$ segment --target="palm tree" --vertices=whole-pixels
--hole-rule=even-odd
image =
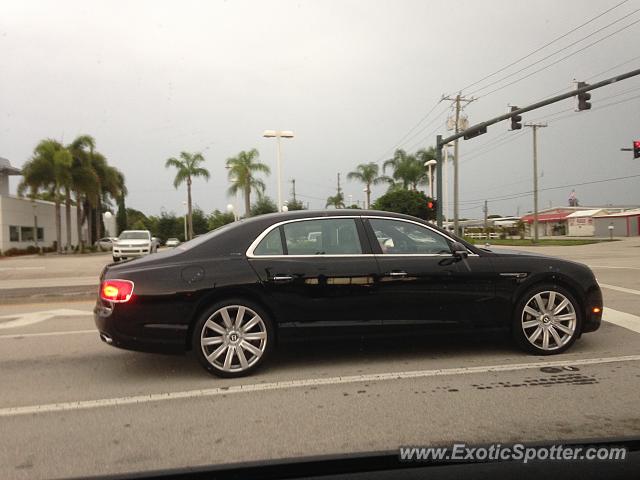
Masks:
[[[376,185],[389,180],[386,177],[378,175],[379,171],[379,165],[373,162],[365,164],[359,164],[355,171],[349,172],[347,175],[347,179],[352,180],[357,180],[366,185],[366,209],[370,208],[371,185]]]
[[[397,149],[392,159],[386,160],[383,164],[383,172],[388,167],[392,167],[393,172],[392,176],[393,180],[401,182],[404,189],[409,189],[416,190],[419,183],[424,180],[425,170],[423,164],[418,161],[414,155],[407,154],[403,149]]]
[[[72,156],[71,189],[74,194],[76,206],[76,225],[78,242],[82,251],[84,251],[84,241],[82,237],[82,226],[84,222],[84,218],[89,218],[88,212],[83,213],[83,205],[88,204],[95,208],[100,191],[100,184],[98,176],[92,165],[92,158],[94,154],[95,146],[95,139],[89,135],[80,135],[70,143],[67,147]],[[68,212],[70,209],[70,201],[68,198],[66,204]],[[67,226],[71,224],[68,213],[67,222]],[[67,235],[70,236],[69,230]]]
[[[344,198],[344,194],[342,192],[338,192],[336,195],[327,197],[327,201],[325,207],[333,206],[333,207],[337,209],[341,208],[345,208]]]
[[[55,205],[55,217],[57,250],[59,254],[62,250],[61,216],[62,191],[71,184],[71,177],[72,157],[69,151],[58,141],[51,139],[47,139],[40,142],[34,150],[33,157],[23,166],[23,179],[18,188],[18,193],[22,194],[28,187],[31,197],[35,198],[39,189],[46,189],[50,193]]]
[[[180,160],[173,157],[166,160],[165,164],[165,168],[174,167],[178,170],[174,180],[174,187],[177,189],[179,185],[186,181],[188,195],[187,202],[188,210],[187,214],[188,232],[189,239],[193,238],[192,205],[191,187],[192,183],[192,178],[197,177],[202,177],[207,180],[211,177],[208,170],[200,166],[205,160],[201,153],[190,153],[184,151],[180,153]]]
[[[231,195],[236,195],[237,191],[242,191],[244,195],[245,214],[248,218],[251,214],[251,191],[254,190],[262,194],[266,188],[264,182],[260,179],[255,178],[256,173],[261,173],[270,174],[270,168],[265,164],[258,162],[259,152],[255,149],[248,151],[241,151],[234,157],[227,159],[226,164],[228,171],[228,178],[232,185],[227,192]]]

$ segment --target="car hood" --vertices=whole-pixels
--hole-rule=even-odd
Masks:
[[[517,250],[507,249],[488,249],[494,254],[500,256],[525,256],[546,257],[550,257],[549,255],[533,252]]]
[[[150,242],[150,240],[140,239],[122,239],[124,240],[119,240],[115,242],[118,245],[148,245]]]

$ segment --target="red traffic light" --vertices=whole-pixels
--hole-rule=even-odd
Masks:
[[[633,149],[634,159],[640,158],[640,140],[637,140],[633,142]]]
[[[427,206],[429,209],[433,209],[434,208],[434,204],[433,201],[428,201],[427,204]]]

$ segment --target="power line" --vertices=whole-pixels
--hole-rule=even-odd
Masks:
[[[428,123],[418,130],[415,134],[410,137],[406,139],[406,141],[398,144],[392,150],[387,152],[387,155],[397,148],[402,146],[402,144],[410,141],[420,134],[435,122],[441,119],[442,115],[446,113],[446,112],[450,110],[450,106],[448,106],[443,110],[435,117]],[[415,145],[423,143],[425,139],[432,135],[436,131],[440,128],[440,124],[428,134],[422,137],[422,140],[418,141]],[[406,149],[411,150],[416,146]],[[380,159],[383,160],[384,158]]]
[[[440,98],[422,118],[392,147],[386,150],[384,154],[378,159],[376,163],[377,163],[383,160],[406,140],[408,136],[426,120],[442,101],[444,99]],[[423,129],[427,128],[431,124],[427,124]],[[442,115],[443,111],[438,117]]]
[[[540,192],[580,186],[603,183],[640,177],[640,173],[635,175],[629,175],[621,177],[617,177],[590,181],[572,184],[567,184],[539,189]],[[532,190],[501,196],[485,198],[489,201],[501,201],[525,197],[530,195],[534,192]],[[476,200],[468,200],[465,202],[475,202],[477,203],[482,202],[486,199],[478,199]]]
[[[479,98],[485,97],[514,84],[519,82],[551,67],[597,44],[635,25],[640,22],[640,18],[622,28],[611,33],[561,58],[526,75],[490,91],[480,96]],[[639,9],[635,11],[640,11]]]
[[[609,72],[638,59],[640,59],[640,54],[626,61],[620,63],[614,66],[590,76],[584,79],[584,81],[589,81],[601,75]],[[554,96],[565,91],[567,88],[561,88],[563,89],[556,90],[540,98],[541,99],[548,98],[546,97]]]
[[[640,9],[637,9],[627,15],[623,16],[585,36],[561,48],[538,60],[518,70],[473,91],[472,94],[476,93],[496,84],[528,69],[573,46],[609,27],[626,19],[630,16],[640,11]]]
[[[499,142],[486,150],[480,153],[476,153],[476,154],[470,157],[464,158],[466,159],[460,163],[463,164],[480,157],[494,150],[522,137],[524,132],[519,132],[519,133],[505,139],[503,139]]]
[[[492,77],[530,57],[536,53],[564,38],[583,27],[591,23],[611,11],[628,2],[628,0],[623,0],[623,1],[604,11],[580,25],[574,28],[562,35],[554,39],[524,56],[486,76],[460,89],[461,92],[482,82],[487,79]]]

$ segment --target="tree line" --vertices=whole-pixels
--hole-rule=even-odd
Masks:
[[[125,177],[118,169],[109,165],[105,156],[96,150],[96,141],[91,135],[80,135],[67,145],[57,140],[49,138],[39,142],[35,148],[31,157],[22,168],[23,178],[18,187],[18,195],[23,196],[27,194],[30,198],[48,200],[55,204],[56,247],[59,253],[63,250],[63,242],[61,228],[61,208],[64,203],[66,224],[65,249],[72,248],[72,231],[71,206],[76,205],[76,217],[75,221],[78,240],[84,250],[82,227],[87,222],[90,245],[104,233],[102,212],[113,209],[113,202],[123,202],[126,194]]]
[[[147,229],[163,240],[173,237],[185,240],[235,220],[235,213],[216,210],[207,215],[197,207],[193,208],[192,187],[194,179],[208,180],[212,174],[203,166],[205,159],[201,153],[182,151],[178,156],[165,159],[165,168],[175,169],[174,188],[186,185],[187,195],[186,238],[183,217],[165,212],[158,216],[147,216],[134,209],[126,208],[124,200],[127,193],[124,174],[109,164],[105,156],[96,150],[96,141],[91,135],[80,135],[68,145],[54,139],[43,139],[35,148],[32,156],[23,166],[23,179],[18,188],[18,194],[52,201],[55,205],[56,242],[58,251],[62,251],[61,210],[65,205],[66,225],[65,248],[71,248],[71,206],[76,205],[76,225],[79,241],[84,249],[82,226],[87,222],[90,244],[103,235],[102,212],[114,209],[114,201],[117,206],[116,220],[119,232],[125,229]],[[365,184],[366,208],[397,211],[425,218],[432,216],[426,207],[427,197],[417,188],[430,182],[424,163],[436,157],[432,147],[411,154],[402,149],[395,150],[393,157],[383,162],[382,167],[376,162],[363,163],[347,174],[347,179]],[[260,175],[270,176],[270,168],[259,160],[259,153],[255,148],[228,158],[225,162],[229,184],[228,195],[242,194],[245,217],[277,212],[277,205],[265,194],[266,186]],[[339,188],[337,194],[327,198],[326,207],[345,208],[344,195]],[[371,186],[387,183],[387,193],[371,204]],[[294,198],[287,203],[288,210],[304,209],[303,203]],[[252,194],[258,195],[256,201],[252,203]]]

